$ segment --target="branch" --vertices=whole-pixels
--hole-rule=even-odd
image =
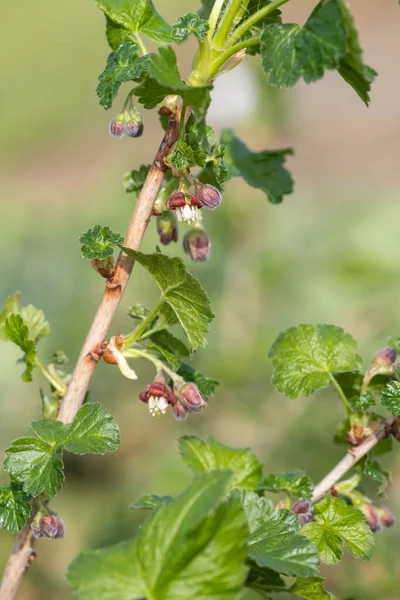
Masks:
[[[331,471],[322,481],[315,486],[311,502],[314,503],[323,497],[345,474],[349,470],[364,456],[379,442],[389,435],[392,426],[396,420],[395,418],[390,418],[379,425],[376,431],[369,436],[358,446],[349,449],[346,455]]]
[[[134,263],[132,258],[121,252],[117,261],[113,279],[107,282],[103,297],[83,346],[66,393],[61,403],[57,419],[66,424],[72,422],[84,399],[92,376],[102,353],[101,349],[111,323],[129,279]],[[139,248],[152,213],[153,205],[167,169],[163,161],[178,139],[180,115],[179,111],[171,119],[152,166],[141,191],[127,231],[124,245],[135,250]],[[33,548],[34,541],[30,526],[36,512],[34,508],[27,523],[18,535],[4,572],[0,588],[0,600],[16,600],[25,573],[35,555]],[[187,109],[185,117],[188,118],[191,109]]]

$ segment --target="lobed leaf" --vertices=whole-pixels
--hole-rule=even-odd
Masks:
[[[23,492],[17,484],[12,483],[7,486],[0,486],[0,528],[5,529],[10,532],[16,532],[21,530],[25,524],[30,514],[31,510],[30,498]]]
[[[96,259],[103,259],[113,255],[113,247],[123,243],[124,239],[122,235],[113,231],[109,227],[97,225],[82,234],[78,241],[82,244],[81,251],[83,257],[89,260]]]
[[[151,166],[149,165],[141,165],[139,170],[133,170],[126,174],[124,178],[124,187],[126,192],[130,193],[134,193],[137,198],[144,184]]]
[[[230,484],[229,489],[240,487],[250,490],[254,490],[260,481],[262,473],[262,467],[256,457],[250,449],[246,448],[231,448],[211,438],[205,440],[201,440],[194,436],[182,436],[179,441],[179,448],[182,459],[196,474],[209,472],[218,469],[229,469],[232,473],[232,478]]]
[[[72,453],[79,454],[102,454],[115,451],[120,443],[119,429],[118,425],[114,422],[111,413],[99,404],[93,403],[85,403],[79,410],[73,422],[68,428],[68,434],[65,440],[64,445],[66,450]]]
[[[289,592],[295,596],[303,599],[304,600],[331,600],[331,595],[323,588],[323,583],[326,579],[319,577],[309,577],[307,578],[299,577],[294,584],[290,587]]]
[[[258,488],[260,490],[264,490],[272,492],[287,492],[299,498],[311,498],[313,491],[313,483],[307,475],[300,471],[291,471],[289,472],[285,472],[269,475],[263,479]]]
[[[179,45],[186,41],[191,35],[195,36],[198,41],[203,41],[207,35],[209,28],[208,20],[203,19],[196,13],[188,13],[183,16],[178,18],[177,22],[172,27],[172,38],[175,43]]]
[[[7,338],[5,334],[5,325],[6,321],[10,315],[19,312],[19,308],[20,292],[16,292],[7,298],[4,304],[3,310],[0,314],[0,340],[7,341]]]
[[[29,338],[33,340],[36,345],[41,338],[47,337],[50,333],[50,328],[49,324],[46,319],[43,311],[38,309],[31,304],[26,306],[25,306],[20,309],[20,314],[29,331]]]
[[[269,355],[272,359],[274,370],[273,383],[278,390],[291,398],[297,398],[301,395],[308,396],[320,389],[328,386],[333,373],[337,373],[361,369],[362,365],[362,358],[356,353],[357,345],[354,339],[340,328],[332,325],[300,325],[281,334],[273,344]]]
[[[29,329],[25,323],[21,315],[17,314],[10,314],[4,324],[3,334],[6,340],[10,341],[17,345],[24,353],[22,361],[26,364],[22,377],[23,381],[28,382],[32,381],[32,372],[35,367],[36,349],[34,340],[30,338]]]
[[[382,392],[381,400],[381,404],[394,416],[400,416],[400,381],[390,381],[386,386]]]
[[[214,395],[216,387],[218,386],[220,382],[214,379],[208,377],[195,369],[189,365],[182,362],[177,372],[177,374],[183,377],[186,382],[191,382],[195,383],[206,400],[210,398]]]

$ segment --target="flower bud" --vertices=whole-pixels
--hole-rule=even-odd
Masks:
[[[208,184],[203,185],[197,185],[196,188],[197,193],[198,203],[200,207],[204,207],[208,209],[213,210],[219,206],[222,201],[222,196],[218,189]]]
[[[302,499],[292,505],[291,511],[296,514],[301,525],[302,526],[313,521],[314,519],[314,510],[312,505],[310,501],[306,499]]]
[[[186,420],[189,412],[187,408],[178,403],[177,403],[172,406],[173,413],[176,420],[181,421]]]
[[[375,506],[376,510],[379,516],[381,522],[384,527],[389,528],[393,527],[395,525],[396,519],[395,517],[387,507],[383,506]]]
[[[368,503],[364,503],[357,507],[364,514],[366,518],[366,522],[370,528],[373,533],[379,533],[382,529],[382,525],[380,517],[376,509],[373,504]]]
[[[60,539],[64,537],[65,530],[63,520],[56,514],[49,514],[42,517],[40,521],[40,527],[45,537],[56,539]]]
[[[143,119],[141,115],[135,111],[129,112],[129,117],[125,121],[125,133],[128,137],[135,138],[140,137],[143,133],[144,128],[144,124]]]
[[[120,138],[124,136],[125,130],[125,125],[123,113],[121,113],[121,114],[111,120],[109,127],[109,131],[110,135],[114,138]]]
[[[211,250],[211,243],[207,234],[203,228],[199,227],[195,227],[186,233],[183,242],[184,251],[188,254],[193,261],[204,261],[209,259]]]
[[[203,408],[207,406],[207,402],[196,385],[191,382],[183,382],[175,384],[175,391],[177,394],[182,405],[190,411],[199,412]]]
[[[385,347],[376,353],[372,360],[371,364],[380,369],[389,370],[392,368],[396,360],[397,354],[396,350],[391,347]]]
[[[167,245],[171,243],[172,241],[177,242],[178,236],[177,221],[175,216],[172,212],[168,211],[164,211],[161,215],[157,217],[157,231],[159,235],[161,244]]]
[[[92,268],[97,272],[104,278],[108,279],[112,278],[115,273],[115,262],[113,256],[110,256],[105,259],[92,259],[91,264]]]

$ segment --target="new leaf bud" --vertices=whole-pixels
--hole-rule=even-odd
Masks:
[[[114,256],[110,256],[105,259],[92,259],[91,264],[92,268],[104,278],[108,279],[112,278],[115,273],[115,263]]]
[[[195,227],[187,232],[184,237],[183,246],[185,253],[188,254],[193,261],[204,261],[209,259],[211,250],[211,243],[207,234],[203,228],[199,227]]]
[[[164,245],[169,245],[172,241],[177,242],[178,236],[177,220],[175,215],[169,211],[165,211],[159,216],[158,216],[156,221],[157,227],[157,231],[160,238],[160,242]]]
[[[121,114],[111,120],[109,127],[109,131],[110,135],[114,138],[120,138],[124,136],[125,132],[125,125],[123,113],[121,113]]]
[[[200,207],[204,207],[210,210],[213,210],[219,206],[222,201],[222,196],[218,189],[208,184],[203,185],[197,185],[196,187],[198,202]]]
[[[182,382],[175,384],[175,391],[177,394],[182,405],[190,411],[199,412],[203,408],[207,406],[207,402],[196,385],[191,382]]]

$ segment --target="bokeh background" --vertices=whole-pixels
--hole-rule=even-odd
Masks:
[[[336,73],[328,73],[320,83],[279,92],[267,88],[257,62],[253,58],[217,81],[209,122],[217,128],[233,127],[252,149],[294,146],[296,152],[289,165],[296,181],[295,192],[279,206],[269,204],[263,194],[236,180],[227,185],[222,206],[204,219],[212,241],[212,259],[206,264],[188,265],[209,291],[216,316],[208,347],[195,357],[195,366],[222,382],[207,410],[183,423],[176,423],[170,414],[159,420],[151,419],[136,397],[153,372],[140,363],[138,383],[121,378],[116,369],[100,363],[91,386],[92,398],[110,408],[121,427],[122,443],[117,453],[103,457],[66,458],[67,484],[52,505],[66,521],[67,539],[37,543],[38,557],[24,583],[20,600],[65,600],[73,598],[64,579],[67,565],[82,547],[97,547],[125,539],[136,531],[143,516],[127,506],[143,493],[173,494],[184,488],[191,476],[178,457],[177,440],[182,434],[211,435],[232,446],[252,446],[268,471],[302,468],[317,482],[344,453],[330,442],[337,422],[343,416],[340,403],[328,389],[311,398],[291,402],[272,390],[268,349],[280,330],[303,322],[340,324],[357,338],[366,361],[391,336],[400,333],[399,297],[400,287],[399,197],[400,81],[397,58],[400,50],[400,10],[395,0],[376,3],[351,0],[368,61],[379,73],[368,110]],[[78,236],[97,222],[124,232],[135,201],[121,187],[124,172],[151,161],[162,134],[156,116],[145,111],[145,135],[139,140],[111,140],[106,128],[122,100],[108,113],[98,106],[94,89],[109,50],[104,39],[104,17],[89,0],[63,2],[22,0],[4,5],[0,25],[0,113],[1,191],[0,282],[1,300],[18,288],[24,301],[44,309],[53,329],[51,337],[41,342],[40,355],[44,361],[56,350],[65,350],[73,365],[102,293],[103,283],[80,256]],[[399,527],[376,536],[376,552],[372,563],[359,563],[347,556],[341,567],[324,568],[328,589],[342,599],[350,596],[365,600],[399,600],[398,567],[400,556]],[[28,433],[28,423],[40,415],[39,387],[46,385],[38,373],[30,386],[19,379],[18,351],[3,344],[0,348],[0,444],[2,453],[14,437]],[[136,267],[112,333],[128,332],[133,324],[123,311],[134,302],[152,303],[158,292],[142,268]],[[383,460],[394,473],[387,503],[400,519],[400,452]],[[285,6],[286,19],[305,19],[314,2],[305,0]],[[160,12],[172,23],[182,10],[177,0],[157,0]],[[4,532],[0,533],[0,565],[4,565],[14,537]],[[183,73],[189,70],[192,45],[188,44],[178,52]],[[152,222],[142,247],[151,252],[158,240]],[[198,8],[195,1],[185,1],[184,12]],[[183,256],[180,244],[166,251]]]

